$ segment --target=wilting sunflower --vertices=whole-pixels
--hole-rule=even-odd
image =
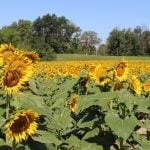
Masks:
[[[72,112],[76,112],[75,111],[77,108],[77,101],[78,95],[73,95],[70,99],[70,100],[68,104],[69,107]]]
[[[120,81],[125,81],[127,79],[129,71],[128,66],[128,64],[124,61],[121,62],[116,66],[114,70],[116,79],[118,79]]]
[[[15,55],[16,51],[16,49],[10,44],[1,44],[0,47],[0,63],[2,63],[6,64],[10,62],[11,58]]]
[[[1,80],[2,88],[7,94],[11,94],[10,95],[19,91],[24,83],[29,80],[29,77],[31,77],[33,73],[33,65],[31,61],[30,61],[26,58],[22,56],[17,56],[15,57],[11,60],[9,64],[7,64],[4,68],[3,75]]]
[[[16,139],[14,140],[18,143],[22,141],[22,140],[26,140],[28,137],[29,136],[30,136],[35,133],[35,130],[36,132],[38,126],[37,122],[36,122],[38,118],[38,114],[35,112],[29,109],[30,110],[19,111],[21,112],[16,113],[12,119],[5,125],[6,129],[6,137],[8,137],[8,139],[13,139],[11,140]]]
[[[132,84],[133,89],[137,95],[141,95],[142,87],[142,86],[137,76],[132,76],[131,81],[130,79],[131,86]]]
[[[128,83],[124,81],[122,82],[118,82],[114,84],[114,91],[119,90],[123,88],[126,89],[128,89]]]
[[[88,82],[90,78],[88,71],[84,76],[85,77],[80,78],[80,79],[79,83],[82,88],[87,87]]]
[[[147,82],[143,84],[143,88],[145,92],[150,92],[150,80],[148,81]]]

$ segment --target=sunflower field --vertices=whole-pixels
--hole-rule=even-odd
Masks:
[[[150,60],[113,60],[73,61],[56,61],[48,62],[40,61],[39,56],[35,51],[27,51],[16,48],[10,44],[0,44],[0,76],[0,84],[1,88],[0,93],[0,150],[85,150],[150,150]]]

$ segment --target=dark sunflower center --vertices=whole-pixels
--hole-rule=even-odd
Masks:
[[[8,87],[12,87],[17,85],[20,79],[21,75],[20,76],[19,72],[15,71],[9,71],[6,75],[4,79],[4,85],[6,85]]]
[[[126,67],[124,63],[119,63],[121,64],[118,64],[116,68],[117,74],[117,76],[122,76],[123,75],[125,71],[125,67]]]
[[[14,122],[10,128],[10,129],[12,132],[13,133],[22,133],[22,132],[27,130],[29,128],[30,122],[27,116],[18,116],[20,117],[16,120],[14,120]]]
[[[73,108],[75,107],[76,103],[76,99],[73,99],[70,104],[70,107]]]

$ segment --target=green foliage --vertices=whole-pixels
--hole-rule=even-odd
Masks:
[[[58,76],[54,79],[43,79],[44,75],[38,75],[29,80],[26,84],[26,89],[22,89],[18,94],[15,94],[10,102],[10,111],[12,114],[23,109],[31,109],[35,111],[39,114],[38,125],[38,130],[30,137],[25,141],[22,142],[17,145],[17,149],[34,150],[47,150],[54,149],[67,150],[71,149],[78,150],[90,150],[88,149],[97,150],[107,150],[139,149],[148,150],[149,146],[149,114],[150,104],[149,97],[143,93],[141,96],[134,95],[130,89],[122,89],[114,92],[111,87],[105,91],[102,90],[100,85],[97,84],[88,78],[88,73],[86,70],[82,70],[77,78],[74,79],[69,76],[64,77]],[[0,118],[1,120],[0,125],[1,129],[0,136],[0,148],[10,149],[10,144],[5,142],[5,104],[6,96],[1,90],[0,97]],[[70,104],[72,95],[77,95],[76,105],[76,109],[71,109]],[[143,132],[140,135],[138,130],[144,128],[147,132]],[[141,77],[144,80],[149,75]]]
[[[72,39],[74,34],[78,33],[80,30],[80,28],[76,26],[63,16],[62,17],[58,17],[54,14],[50,15],[51,14],[48,14],[41,17],[39,17],[32,22],[28,20],[20,20],[11,24],[12,25],[2,27],[2,29],[0,29],[0,43],[11,43],[19,48],[29,50],[33,49],[40,53],[40,57],[44,60],[51,60],[56,59],[56,53],[70,53],[74,50],[77,50],[74,45]]]
[[[108,53],[112,55],[122,56],[123,55],[137,55],[141,54],[138,52],[140,51],[138,39],[136,36],[136,34],[129,29],[125,30],[125,29],[121,31],[118,29],[114,29],[110,34],[110,35],[107,40],[108,40],[108,48],[109,52]]]
[[[124,55],[136,56],[139,55],[149,55],[150,50],[149,47],[150,35],[150,31],[148,30],[146,30],[141,27],[137,27],[133,30],[129,29],[131,28],[121,30],[117,28],[113,29],[110,34],[108,38],[107,39],[108,54],[113,55],[121,56]]]
[[[73,53],[101,55],[126,56],[150,55],[150,31],[139,26],[138,26],[133,29],[129,28],[125,29],[114,28],[110,33],[105,44],[100,45],[101,39],[97,35],[96,31],[86,31],[81,34],[81,29],[65,17],[63,16],[59,17],[54,14],[50,15],[51,14],[46,14],[45,16],[39,17],[33,21],[25,20],[18,20],[7,26],[3,26],[0,30],[0,43],[11,43],[19,48],[21,48],[31,51],[29,50],[33,49],[39,52],[40,56],[43,60],[51,60],[56,59],[56,54],[67,53]],[[100,47],[97,49],[96,47]]]
[[[105,120],[106,122],[115,134],[120,137],[124,139],[125,140],[127,140],[134,130],[135,126],[137,125],[137,121],[135,117],[131,117],[123,119],[122,119],[117,115],[119,114],[114,113],[110,113],[110,112],[106,115]]]

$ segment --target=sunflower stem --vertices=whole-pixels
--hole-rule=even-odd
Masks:
[[[10,97],[7,93],[6,100],[6,121],[8,119],[9,115],[10,103],[11,95]]]
[[[12,150],[16,150],[16,141],[14,137],[12,144]]]
[[[123,144],[124,140],[123,142],[123,138],[120,138],[120,150],[123,150],[123,146],[124,148]]]

